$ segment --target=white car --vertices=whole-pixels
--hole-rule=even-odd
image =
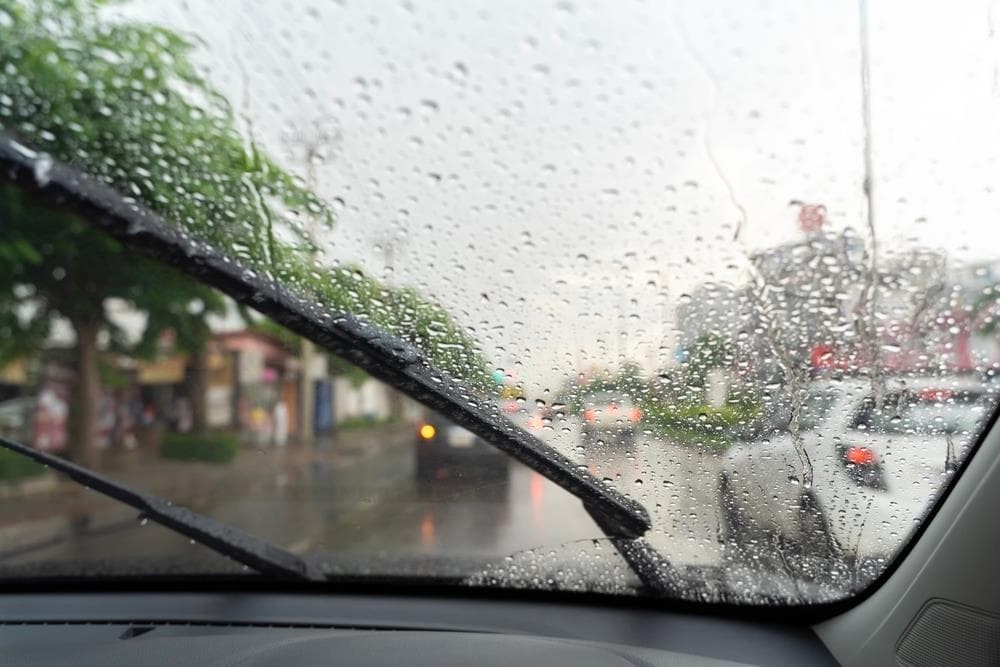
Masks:
[[[629,397],[614,392],[600,392],[587,397],[583,401],[581,434],[585,444],[597,442],[614,442],[630,445],[634,444],[636,431],[640,427],[642,412]]]
[[[814,381],[803,390],[804,398],[799,420],[801,448],[796,447],[789,428],[790,411],[771,419],[768,426],[728,449],[719,479],[723,540],[746,556],[761,544],[759,551],[774,551],[775,538],[788,554],[817,556],[855,565],[887,562],[925,513],[931,500],[964,455],[988,414],[995,390],[976,377],[887,378],[880,408],[871,381],[859,379]],[[811,483],[802,473],[811,466]]]

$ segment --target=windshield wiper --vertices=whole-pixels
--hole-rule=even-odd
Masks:
[[[495,405],[470,398],[475,394],[439,370],[416,347],[349,314],[331,314],[278,283],[245,268],[208,245],[196,241],[148,209],[121,196],[117,191],[70,167],[24,147],[8,137],[0,136],[0,175],[45,201],[76,212],[86,221],[129,247],[139,249],[258,311],[292,331],[353,364],[470,431],[580,499],[590,515],[648,587],[663,591],[672,578],[663,558],[641,537],[651,528],[649,513],[640,503],[590,475],[589,471],[505,418]]]
[[[323,576],[298,556],[266,541],[155,496],[135,490],[89,469],[51,454],[0,437],[0,447],[34,460],[69,477],[83,486],[139,510],[141,518],[150,520],[188,538],[261,574],[293,579],[322,580]]]

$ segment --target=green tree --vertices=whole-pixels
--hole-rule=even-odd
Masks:
[[[137,352],[146,357],[155,355],[158,341],[163,333],[169,331],[173,333],[174,349],[188,355],[187,391],[191,402],[192,429],[197,434],[203,434],[208,430],[207,405],[208,381],[208,344],[212,331],[207,320],[208,315],[224,315],[227,311],[227,300],[218,292],[161,266],[150,266],[148,279],[155,282],[157,289],[145,291],[134,304],[147,313],[146,325]]]
[[[109,19],[99,3],[92,0],[59,0],[51,2],[0,0],[0,71],[0,126],[33,149],[70,163],[156,211],[166,219],[236,255],[235,259],[279,265],[309,240],[296,232],[310,215],[332,223],[331,208],[260,151],[251,136],[240,135],[231,105],[197,72],[190,59],[194,44],[174,32],[154,25]],[[291,243],[278,241],[282,234],[296,239]]]
[[[977,329],[978,333],[998,335],[1000,331],[1000,318],[997,313],[1000,309],[1000,285],[994,285],[984,288],[973,302],[969,318],[978,323]]]
[[[108,299],[119,299],[148,314],[154,330],[168,318],[171,308],[184,308],[195,300],[211,298],[208,289],[150,260],[129,254],[118,242],[98,232],[79,219],[25,202],[15,186],[0,186],[0,253],[5,261],[0,264],[0,283],[11,286],[0,298],[0,310],[5,312],[0,350],[0,364],[42,348],[55,318],[62,318],[70,324],[74,335],[72,355],[76,379],[72,392],[70,451],[74,458],[87,465],[96,463],[95,441],[98,404],[100,396],[100,337],[108,338],[107,346],[118,351],[127,349],[128,341],[109,316]],[[201,319],[180,318],[181,330],[203,326]]]
[[[690,355],[684,366],[684,378],[686,386],[700,389],[705,387],[709,371],[715,368],[723,368],[732,364],[733,360],[732,347],[724,337],[716,333],[709,332],[703,334],[697,338],[690,351]]]
[[[193,42],[170,30],[140,22],[109,18],[103,3],[94,0],[0,1],[0,130],[32,149],[68,163],[105,182],[201,240],[207,241],[244,265],[297,290],[335,312],[349,312],[402,335],[424,349],[438,365],[477,386],[486,386],[485,366],[472,340],[443,309],[410,290],[389,289],[352,267],[323,268],[310,261],[314,244],[308,230],[333,224],[331,207],[262,152],[249,131],[241,133],[232,107],[192,65]],[[179,331],[196,352],[207,330],[198,316],[185,325],[190,302],[212,303],[210,299],[178,281],[180,294],[154,290],[148,281],[159,272],[150,264],[124,254],[120,246],[92,232],[84,222],[33,206],[7,188],[0,234],[0,258],[12,257],[8,285],[16,286],[2,298],[22,305],[0,316],[0,331],[11,334],[0,346],[8,357],[30,347],[49,326],[43,315],[61,315],[71,322],[76,335],[75,360],[78,376],[74,398],[78,456],[90,457],[98,393],[97,367],[98,341],[103,331],[114,339],[116,333],[103,311],[108,298],[119,297],[150,314],[153,328],[168,326]],[[43,305],[37,317],[24,320],[15,315],[36,302]]]

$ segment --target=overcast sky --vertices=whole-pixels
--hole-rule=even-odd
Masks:
[[[201,37],[197,59],[243,115],[248,130],[286,166],[305,176],[302,140],[337,134],[316,174],[318,192],[341,206],[335,230],[324,239],[324,262],[353,262],[394,283],[416,286],[448,307],[482,341],[486,354],[503,367],[520,362],[518,373],[534,394],[590,362],[612,367],[621,353],[650,367],[670,359],[672,315],[679,298],[702,281],[742,282],[746,253],[799,237],[792,198],[826,204],[832,228],[864,227],[858,4],[851,2],[533,2],[265,2],[137,2],[121,10]],[[917,244],[944,248],[961,261],[992,259],[1000,231],[1000,92],[996,2],[930,3],[872,2],[870,15],[877,230],[881,247],[894,251]]]

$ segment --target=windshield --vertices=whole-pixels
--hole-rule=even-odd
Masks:
[[[996,251],[999,56],[988,3],[914,7],[911,3],[759,5],[589,2],[341,2],[319,3],[0,0],[0,139],[31,166],[30,183],[0,173],[0,436],[61,456],[278,545],[330,577],[400,577],[449,585],[658,595],[714,604],[813,604],[848,598],[867,588],[892,562],[956,472],[996,405],[992,379],[1000,356],[1000,256]],[[0,451],[0,576],[252,575],[246,569],[12,452]],[[493,446],[523,431],[552,448],[574,473],[645,507],[653,526],[639,541],[668,585],[653,588],[577,496]],[[71,173],[108,187],[132,222],[111,236],[105,217],[50,193]],[[285,305],[329,335],[306,340],[274,319],[277,292]],[[161,221],[187,245],[169,256],[156,256],[149,239]],[[383,381],[402,360],[425,373],[426,384]],[[231,271],[228,282],[202,280],[206,267]],[[429,399],[433,385],[448,388],[451,404]],[[478,409],[498,420],[477,429]]]

